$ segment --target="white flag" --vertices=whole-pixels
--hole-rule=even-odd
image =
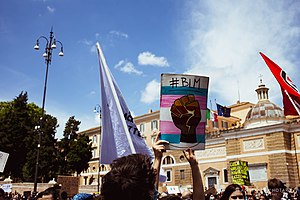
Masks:
[[[100,158],[100,164],[109,164],[115,159],[124,156],[136,153],[146,154],[153,159],[153,154],[146,144],[135,124],[133,121],[133,118],[119,89],[116,82],[113,77],[107,65],[102,51],[100,47],[99,43],[96,44],[98,50],[99,60],[100,75],[101,89],[102,111],[101,143]]]

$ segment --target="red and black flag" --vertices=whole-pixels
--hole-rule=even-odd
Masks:
[[[284,113],[286,115],[300,115],[300,95],[299,91],[296,86],[283,70],[275,63],[270,59],[262,53],[260,51],[260,55],[261,55],[273,74],[280,85],[282,92],[283,97]]]

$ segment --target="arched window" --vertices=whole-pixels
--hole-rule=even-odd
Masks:
[[[106,169],[105,165],[102,164],[100,167],[100,171],[106,171]]]
[[[166,156],[163,161],[163,164],[174,164],[174,159],[170,156]]]
[[[145,132],[145,124],[143,123],[141,124],[140,125],[140,132],[143,133]]]
[[[93,143],[97,143],[97,135],[94,135],[93,138]]]
[[[151,123],[151,131],[159,129],[158,128],[158,121],[156,120],[152,120]]]

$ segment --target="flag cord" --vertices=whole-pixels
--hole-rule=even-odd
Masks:
[[[288,95],[286,96],[288,96],[290,101],[297,112],[299,116],[300,115],[300,111],[299,110],[295,104],[286,90],[283,91]]]

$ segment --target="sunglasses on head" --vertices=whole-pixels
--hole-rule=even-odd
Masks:
[[[244,196],[242,195],[239,195],[235,196],[231,196],[231,199],[244,199]]]

